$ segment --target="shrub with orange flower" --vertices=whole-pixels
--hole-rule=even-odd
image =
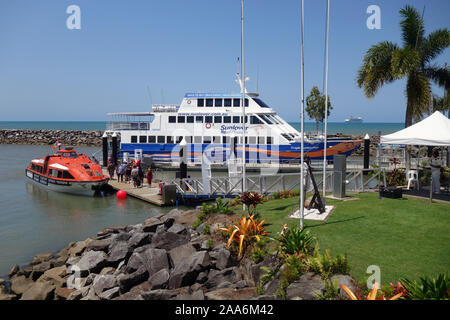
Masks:
[[[260,221],[256,219],[254,219],[254,215],[249,215],[251,216],[244,217],[238,221],[231,225],[226,228],[219,228],[223,231],[230,235],[227,244],[228,247],[231,247],[233,243],[238,245],[238,257],[240,258],[248,245],[254,241],[260,241],[262,237],[267,235],[268,233],[265,229],[265,220]]]

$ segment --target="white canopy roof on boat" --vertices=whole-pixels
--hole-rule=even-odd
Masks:
[[[380,143],[385,144],[414,145],[437,146],[450,146],[450,120],[437,110],[435,113],[423,120],[409,127],[388,135],[381,136]]]

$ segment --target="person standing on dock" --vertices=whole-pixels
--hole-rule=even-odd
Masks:
[[[137,164],[138,172],[139,182],[138,187],[142,187],[144,182],[144,173],[141,165],[141,161],[139,159],[136,164]]]
[[[131,174],[132,168],[131,164],[128,164],[125,170],[125,181],[126,183],[130,183],[131,178]]]
[[[112,161],[109,161],[107,167],[108,172],[110,176],[111,181],[112,180],[114,180],[115,165],[114,164]]]
[[[139,177],[139,171],[137,166],[135,165],[132,170],[131,173],[131,177],[133,181],[133,185],[136,189],[137,186],[138,188],[140,184]]]
[[[125,161],[118,169],[118,173],[117,171],[118,177],[118,182],[123,182],[124,178],[124,175],[127,168],[127,164]]]
[[[152,173],[151,168],[148,168],[146,176],[147,178],[147,182],[149,187],[151,187],[152,179]]]
[[[440,193],[440,178],[441,160],[439,156],[439,152],[438,149],[433,149],[432,154],[430,158],[429,163],[431,167],[432,175],[432,192],[438,194]]]

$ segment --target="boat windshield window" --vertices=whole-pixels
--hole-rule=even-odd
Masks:
[[[264,124],[259,118],[255,116],[251,116],[250,119],[250,124]]]
[[[272,120],[270,118],[263,114],[258,114],[266,123],[270,125],[273,124]]]
[[[280,134],[289,141],[293,140],[291,136],[289,134],[283,133],[284,134]]]
[[[278,122],[278,119],[272,115],[267,115],[268,118],[272,120],[274,120],[272,121],[276,124],[281,124],[279,120]]]
[[[64,152],[63,154],[62,152],[62,157],[71,158],[77,158],[77,156],[76,152]]]
[[[265,108],[270,108],[269,106],[260,99],[258,98],[253,98],[253,99],[260,107]]]

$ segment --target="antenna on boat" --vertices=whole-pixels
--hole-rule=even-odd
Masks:
[[[147,88],[147,92],[149,99],[150,103],[150,107],[152,107],[153,103],[150,89],[149,85],[147,85],[146,88]]]
[[[257,72],[256,87],[256,93],[259,93],[259,65],[257,65]]]
[[[323,205],[326,206],[326,178],[327,156],[327,132],[328,110],[328,72],[329,50],[329,44],[330,22],[330,0],[327,0],[327,18],[326,29],[325,62],[325,109],[324,107],[325,112],[324,133],[324,148],[323,171]]]

